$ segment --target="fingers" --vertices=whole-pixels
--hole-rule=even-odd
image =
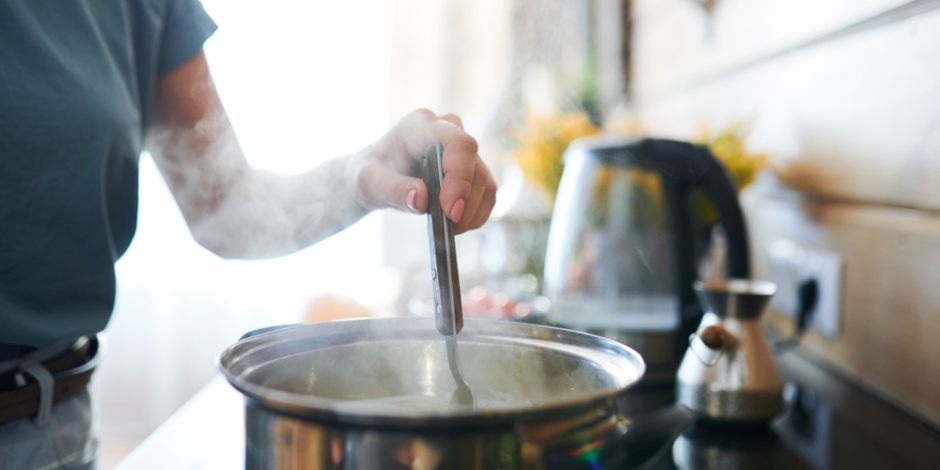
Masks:
[[[437,143],[443,144],[446,148],[455,145],[472,151],[469,155],[476,155],[476,140],[463,130],[461,121],[457,116],[450,114],[439,117],[430,111],[426,110],[417,110],[404,117],[396,126],[396,130],[400,138],[400,142],[404,144],[406,153],[413,158],[417,158],[428,147]]]
[[[382,208],[390,206],[409,212],[418,214],[426,212],[428,200],[428,192],[423,180],[402,174],[378,162],[371,162],[361,167],[358,172],[356,183],[361,204],[368,208]]]
[[[359,186],[361,192],[368,192],[367,203],[382,208],[383,197],[387,197],[385,206],[390,205],[409,211],[425,212],[427,205],[427,189],[419,179],[402,175],[415,172],[408,170],[424,151],[433,144],[440,143],[444,145],[443,166],[444,177],[440,193],[441,208],[454,223],[457,233],[481,226],[488,218],[495,203],[496,186],[490,173],[478,155],[478,145],[475,139],[464,131],[461,119],[452,114],[438,116],[427,110],[417,110],[404,117],[378,145],[379,154],[384,155],[385,170],[395,175],[382,176],[385,172],[380,169],[370,169],[367,174],[362,176],[363,184]],[[407,204],[409,194],[413,194],[415,205],[414,209]]]
[[[461,118],[454,114],[446,114],[444,115],[438,116],[438,119],[448,122],[460,128],[460,129],[464,129]]]
[[[478,163],[475,165],[474,176],[471,186],[470,194],[466,200],[462,215],[459,222],[454,224],[457,233],[465,232],[469,227],[481,205],[482,200],[487,187],[487,182],[489,178],[489,173],[481,161],[477,158]]]
[[[442,207],[454,223],[458,223],[462,220],[464,211],[468,208],[474,184],[474,179],[478,162],[481,169],[486,170],[476,153],[476,144],[474,140],[470,146],[466,142],[454,141],[449,146],[445,146],[443,161],[444,178],[440,193],[440,199]]]
[[[484,192],[484,194],[481,200],[481,204],[474,215],[466,230],[470,230],[480,228],[488,219],[495,205],[496,200],[497,187],[494,180],[490,179]],[[458,231],[457,233],[462,233],[462,231]]]

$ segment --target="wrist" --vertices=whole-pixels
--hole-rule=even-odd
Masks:
[[[363,178],[363,170],[370,159],[372,152],[372,145],[366,148],[349,155],[338,158],[336,180],[341,181],[346,197],[365,213],[369,212],[373,207],[369,204],[362,189],[364,183]]]

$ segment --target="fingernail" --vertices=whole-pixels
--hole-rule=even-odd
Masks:
[[[458,223],[463,215],[464,205],[465,204],[464,199],[458,199],[453,205],[450,214],[450,218],[454,223]]]
[[[417,189],[412,189],[407,193],[406,198],[406,205],[412,212],[416,213],[418,212],[415,206],[415,200],[417,192]]]

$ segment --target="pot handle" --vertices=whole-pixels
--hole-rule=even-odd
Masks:
[[[679,435],[694,423],[696,417],[686,406],[676,404],[646,416],[630,420],[624,419],[628,424],[624,429],[618,428],[615,435],[604,440],[602,444],[590,443],[578,449],[567,451],[546,449],[542,457],[543,462],[547,468],[586,469],[604,468],[633,469],[655,462],[671,449],[671,445]]]
[[[690,335],[689,340],[689,351],[704,365],[710,367],[718,363],[723,355],[737,346],[737,338],[719,324],[714,324],[703,329],[701,333],[695,332]],[[703,347],[708,351],[713,351],[718,350],[717,354],[713,353],[706,354],[712,358],[706,360],[699,351]]]
[[[278,330],[296,327],[304,325],[297,323],[299,324],[292,324],[278,325],[266,327],[261,328],[250,331],[244,334],[240,337],[238,341],[239,341],[258,335]]]

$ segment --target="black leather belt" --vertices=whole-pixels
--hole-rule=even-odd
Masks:
[[[51,357],[43,351],[37,351],[12,360],[0,362],[0,425],[35,415],[40,426],[47,421],[51,406],[77,394],[86,388],[91,376],[101,357],[101,335],[94,338],[82,338]]]

